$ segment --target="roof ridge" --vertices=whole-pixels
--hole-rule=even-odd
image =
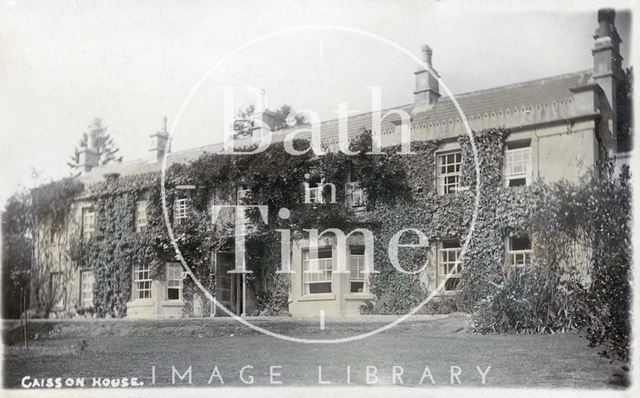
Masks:
[[[500,86],[454,94],[453,97],[468,96],[474,94],[479,94],[516,87],[528,85],[547,80],[557,80],[583,74],[592,73],[592,69],[587,69],[583,70],[565,73],[558,75],[554,75],[525,81],[516,83],[508,84]],[[380,112],[390,111],[414,105],[414,103],[409,103],[407,104],[381,109]],[[279,130],[272,133],[280,135],[304,126],[296,126]],[[350,116],[349,118],[373,114],[373,110],[369,112],[365,112]],[[320,121],[320,125],[333,122],[339,121],[339,118]],[[450,99],[452,96],[442,96],[441,99]]]
[[[456,94],[454,94],[455,97],[469,95],[474,94],[478,94],[511,88],[524,86],[536,83],[547,80],[548,81],[561,79],[584,74],[593,73],[593,69],[586,69],[578,71],[565,73],[559,75],[555,75],[514,83],[483,89]],[[448,95],[442,98],[450,98]]]

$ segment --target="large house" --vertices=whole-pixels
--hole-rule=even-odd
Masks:
[[[614,157],[622,163],[628,162],[630,152],[627,144],[618,135],[617,106],[618,87],[623,76],[619,46],[621,42],[614,23],[614,10],[600,10],[592,49],[593,67],[587,70],[468,93],[455,96],[473,131],[502,127],[510,132],[504,146],[503,183],[505,187],[526,186],[537,180],[551,182],[563,180],[577,181],[600,160]],[[304,274],[310,260],[309,241],[304,239],[295,241],[291,248],[292,270],[289,292],[289,312],[294,316],[316,315],[323,310],[327,316],[358,315],[364,302],[376,300],[368,288],[368,280],[363,272],[364,250],[362,239],[354,235],[348,239],[349,273],[332,273],[336,266],[335,239],[324,237],[319,244],[316,252],[320,273]],[[442,96],[433,70],[421,69],[415,72],[415,102],[395,108],[411,114],[411,140],[416,141],[436,141],[435,169],[422,171],[436,175],[434,191],[441,195],[455,194],[460,188],[463,154],[457,139],[467,132],[451,97]],[[199,293],[187,304],[182,291],[184,274],[180,262],[167,262],[164,278],[154,278],[147,263],[131,264],[131,296],[126,309],[127,317],[183,317],[185,305],[191,308],[190,316],[226,315]],[[159,171],[165,155],[169,164],[190,162],[204,153],[222,151],[222,145],[214,145],[181,152],[165,154],[164,150],[168,137],[166,126],[152,135],[153,144],[151,159],[98,167],[91,142],[81,155],[83,172],[79,178],[87,187],[115,174],[121,177]],[[63,255],[56,260],[49,253],[40,255],[39,262],[53,261],[53,266],[39,268],[38,272],[49,281],[49,290],[57,292],[53,314],[72,314],[93,305],[94,270],[71,267]],[[244,286],[241,274],[228,273],[234,266],[234,250],[218,250],[210,256],[216,265],[215,298],[234,314],[251,314],[255,304],[255,296]],[[437,255],[428,273],[429,286],[432,290],[459,260],[460,244],[454,241],[434,242]],[[85,237],[90,237],[95,228],[96,215],[90,199],[80,194],[73,206],[73,216]],[[505,252],[508,261],[516,265],[527,264],[532,253],[531,237],[524,235],[507,238]],[[401,137],[397,114],[384,118],[382,129],[382,146],[398,145]],[[322,141],[327,147],[336,149],[338,142],[338,120],[321,123]],[[348,121],[350,135],[371,127],[371,115],[364,114],[350,117]],[[357,206],[367,194],[359,189],[356,181],[351,181],[345,206]],[[136,211],[135,228],[143,232],[147,221],[147,202],[139,200]],[[189,201],[177,197],[173,209],[173,219],[188,217]],[[427,45],[423,49],[424,62],[432,69],[432,50]],[[455,274],[452,282],[445,285],[444,294],[456,294]],[[282,140],[287,131],[273,132],[273,141]],[[239,185],[236,198],[241,198],[247,187]],[[257,114],[268,123],[268,111]],[[50,239],[43,233],[39,237],[40,241]],[[317,196],[312,190],[311,201]]]

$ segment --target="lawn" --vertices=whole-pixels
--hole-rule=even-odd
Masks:
[[[316,345],[293,343],[262,335],[230,319],[207,319],[136,321],[120,320],[38,321],[30,325],[28,352],[21,345],[19,324],[6,321],[4,325],[4,384],[6,388],[20,388],[23,377],[30,376],[29,383],[35,378],[83,378],[90,385],[94,377],[111,378],[136,377],[147,386],[169,386],[172,382],[172,365],[181,375],[190,367],[193,386],[221,386],[221,378],[225,386],[241,386],[245,383],[239,374],[244,366],[244,381],[254,380],[254,385],[270,386],[270,366],[273,380],[286,386],[319,385],[319,366],[323,381],[338,385],[366,385],[368,366],[369,382],[380,386],[396,384],[429,388],[454,385],[470,387],[483,385],[481,373],[485,373],[485,385],[491,387],[528,387],[611,388],[608,382],[614,370],[607,360],[599,357],[595,349],[588,348],[585,340],[574,334],[540,335],[480,335],[467,332],[465,315],[455,314],[450,316],[409,321],[384,332],[355,342],[325,345]],[[318,339],[344,337],[369,331],[383,325],[377,321],[361,322],[327,322],[323,331],[315,321],[280,320],[256,320],[264,328],[294,336]],[[183,381],[176,377],[176,385],[187,385],[187,376]],[[155,367],[155,384],[152,385],[152,367]]]

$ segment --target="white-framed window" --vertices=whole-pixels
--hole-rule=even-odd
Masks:
[[[141,233],[145,232],[148,224],[147,213],[147,200],[141,200],[136,203],[135,226],[137,232]]]
[[[323,203],[322,192],[322,187],[311,187],[311,185],[308,189],[308,198],[307,202],[310,203],[316,203],[320,204]]]
[[[93,308],[93,297],[94,275],[92,270],[84,270],[80,272],[80,303],[82,308]]]
[[[508,265],[515,268],[527,267],[531,264],[532,254],[532,248],[530,236],[525,233],[517,235],[508,238],[507,257]]]
[[[91,208],[84,208],[82,216],[82,233],[85,240],[89,239],[95,232],[95,211]]]
[[[462,153],[461,151],[453,151],[451,152],[437,153],[437,174],[438,194],[447,194],[459,191],[460,183],[461,183]]]
[[[519,142],[507,143],[505,151],[505,163],[504,167],[505,183],[506,187],[530,185],[531,181],[531,149],[529,141],[517,141]]]
[[[302,275],[303,281],[303,294],[332,293],[332,287],[333,252],[331,247],[317,248],[317,257],[314,259],[310,257],[310,251],[308,250],[303,251],[303,271]],[[311,270],[311,261],[317,261],[317,271],[313,272],[306,272]]]
[[[362,189],[359,182],[350,182],[346,184],[346,196],[347,204],[351,207],[363,207],[366,203],[366,197],[363,187]]]
[[[174,205],[174,221],[179,222],[179,221],[187,218],[188,216],[189,207],[188,198],[180,197],[175,200]]]
[[[167,291],[166,296],[167,300],[182,300],[183,274],[183,269],[181,263],[166,263],[166,281]]]
[[[134,299],[147,299],[152,298],[151,289],[151,285],[152,281],[150,275],[150,269],[149,264],[137,263],[134,267],[133,281],[134,295],[133,294]]]
[[[364,293],[368,292],[368,281],[367,275],[365,272],[365,246],[357,245],[349,246],[350,287],[350,293]]]
[[[304,182],[305,196],[305,203],[317,204],[332,203],[336,203],[336,187],[334,183],[329,182],[325,182],[322,178],[320,181],[308,182]],[[327,192],[327,186],[330,189]]]
[[[460,282],[462,274],[462,269],[463,265],[460,257],[461,249],[460,244],[456,241],[443,241],[438,250],[438,255],[437,259],[438,263],[437,272],[437,287],[444,283],[444,291],[456,291],[460,290]]]

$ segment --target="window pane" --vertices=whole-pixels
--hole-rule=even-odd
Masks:
[[[437,285],[440,286],[444,283],[444,290],[448,291],[459,290],[459,281],[462,271],[462,263],[460,257],[461,249],[459,243],[454,240],[450,241],[445,241],[442,243],[442,247],[438,252]]]
[[[531,242],[529,236],[525,234],[526,235],[521,235],[512,237],[510,238],[511,244],[511,250],[517,251],[518,250],[531,250]]]
[[[312,293],[331,293],[331,283],[313,283],[309,285],[309,292]]]
[[[351,282],[350,288],[350,292],[353,293],[360,293],[364,292],[364,282]]]
[[[167,298],[170,300],[179,300],[180,296],[179,291],[180,293],[180,289],[176,288],[169,288],[168,291]]]

